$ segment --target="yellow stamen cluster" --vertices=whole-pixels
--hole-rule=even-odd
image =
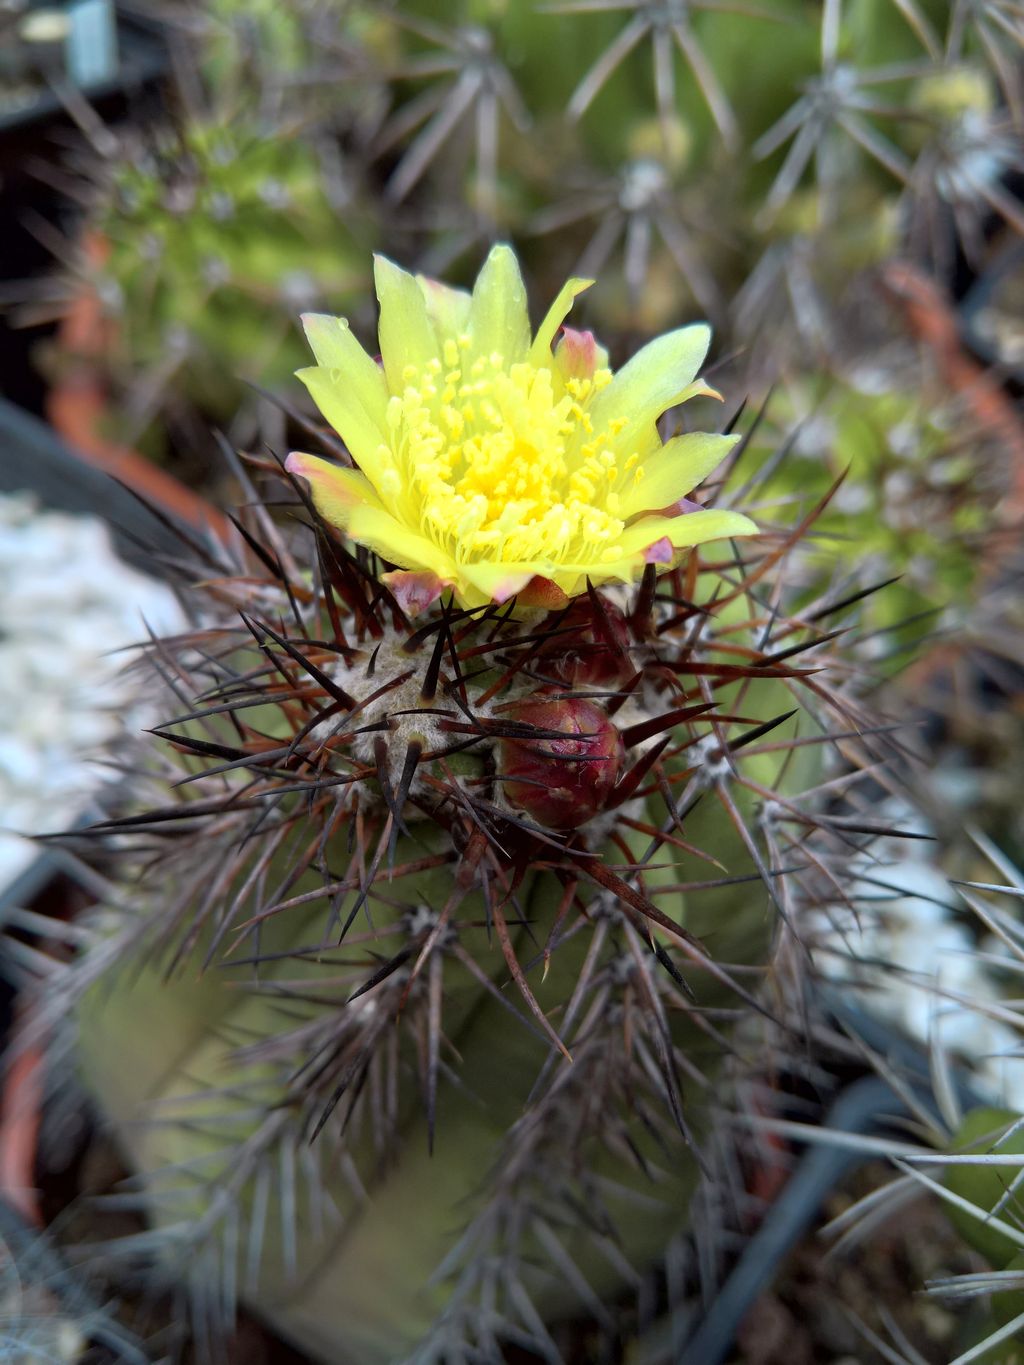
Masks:
[[[615,544],[625,524],[616,514],[626,480],[640,478],[639,455],[623,458],[613,444],[626,419],[614,419],[595,432],[589,409],[593,397],[612,380],[610,369],[597,369],[591,377],[557,380],[552,370],[523,361],[508,365],[499,352],[467,361],[468,335],[445,341],[442,358],[433,358],[422,371],[408,365],[403,373],[404,393],[390,397],[386,413],[391,440],[378,451],[385,468],[381,493],[459,563],[481,558],[514,561],[552,555],[571,561],[614,560],[622,553]]]
[[[320,516],[389,565],[383,578],[402,609],[413,615],[450,590],[459,605],[471,609],[520,597],[525,607],[561,605],[591,584],[635,581],[649,563],[667,565],[689,547],[757,529],[738,512],[694,507],[688,496],[733,447],[736,437],[689,431],[663,443],[656,424],[663,412],[697,394],[714,392],[696,378],[711,335],[703,324],[684,326],[648,343],[613,375],[593,335],[560,326],[586,281],[569,280],[533,334],[521,274],[510,247],[492,248],[470,294],[408,273],[381,257],[374,264],[380,311],[380,363],[373,360],[341,319],[309,314],[303,320],[317,362],[299,375],[352,456],[353,468],[297,451],[288,456],[286,469],[308,483]]]

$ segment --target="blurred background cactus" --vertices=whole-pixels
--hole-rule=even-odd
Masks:
[[[104,177],[96,189],[88,237],[76,259],[75,289],[95,296],[101,308],[101,345],[90,335],[88,359],[99,362],[114,401],[110,434],[162,456],[195,440],[205,449],[209,435],[196,432],[196,414],[233,430],[239,439],[254,440],[261,428],[254,419],[255,385],[277,393],[303,358],[293,321],[296,312],[309,307],[343,307],[366,292],[366,249],[359,245],[359,223],[354,211],[342,218],[314,146],[244,112],[231,119],[223,112],[215,118],[192,118],[149,136],[128,133],[103,164]],[[71,368],[82,358],[66,347],[54,364]]]
[[[570,272],[599,278],[585,309],[607,334],[638,338],[687,313],[707,316],[745,357],[735,382],[758,397],[767,382],[807,365],[843,370],[877,339],[851,323],[879,265],[903,253],[959,290],[965,261],[979,270],[1000,236],[1024,227],[1013,189],[1020,172],[1018,69],[1010,52],[1022,39],[1015,9],[875,0],[829,0],[823,7],[783,0],[758,8],[714,4],[460,1],[439,18],[435,6],[306,1],[283,7],[240,7],[224,2],[176,6],[177,103],[171,128],[124,140],[82,163],[91,191],[86,239],[101,247],[77,274],[74,289],[94,292],[109,323],[93,358],[111,385],[130,440],[162,444],[158,414],[177,413],[178,435],[163,445],[181,460],[209,421],[222,425],[239,404],[238,376],[275,388],[293,360],[295,304],[358,309],[366,250],[375,247],[449,277],[469,277],[483,243],[501,235],[516,242],[533,288],[549,294]],[[188,411],[202,419],[179,430]]]
[[[872,673],[887,675],[903,670],[925,641],[961,630],[987,574],[1011,548],[1016,533],[1014,521],[1001,522],[997,513],[1011,495],[1002,450],[986,451],[986,438],[956,405],[928,395],[909,376],[867,366],[844,375],[820,375],[794,380],[772,395],[752,432],[747,463],[757,500],[777,510],[768,515],[788,517],[808,512],[822,499],[832,495],[790,574],[793,588],[802,579],[811,598],[827,583],[866,595],[860,607],[860,633],[853,649]],[[870,591],[886,581],[886,591]]]

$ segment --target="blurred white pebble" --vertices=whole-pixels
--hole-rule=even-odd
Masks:
[[[992,1099],[1024,1113],[1024,1059],[1021,1033],[1009,1022],[1015,1013],[987,959],[992,949],[987,939],[979,946],[968,928],[971,912],[933,862],[935,846],[927,840],[891,840],[876,844],[852,869],[858,877],[849,890],[849,903],[839,903],[816,915],[813,954],[817,967],[849,994],[857,995],[861,1006],[927,1046],[940,1046],[971,1064],[976,1083]],[[887,802],[883,816],[895,828],[928,832],[914,811],[898,802]]]
[[[37,850],[25,836],[67,829],[93,805],[98,788],[113,776],[99,760],[103,748],[121,732],[145,724],[145,702],[123,671],[134,655],[130,647],[146,638],[146,622],[157,634],[172,633],[184,624],[179,604],[168,587],[126,566],[115,554],[108,529],[101,519],[41,510],[31,494],[0,495],[0,891],[37,857]]]

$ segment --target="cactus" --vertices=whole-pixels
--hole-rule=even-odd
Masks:
[[[735,438],[689,433],[662,445],[654,419],[707,387],[693,377],[708,343],[707,328],[687,327],[654,341],[612,376],[591,334],[554,331],[584,282],[571,280],[531,341],[515,257],[496,247],[469,296],[377,262],[382,366],[374,365],[338,319],[305,320],[318,362],[303,379],[357,462],[354,468],[305,453],[258,469],[289,482],[304,535],[286,536],[250,489],[237,543],[186,565],[199,590],[195,631],[153,643],[149,656],[172,711],[155,731],[162,753],[134,761],[158,799],[112,816],[92,832],[121,846],[123,894],[99,909],[61,988],[49,974],[41,1019],[73,1015],[79,1068],[128,1152],[151,1228],[122,1247],[189,1289],[203,1330],[225,1330],[238,1292],[318,1360],[443,1360],[517,1341],[556,1359],[550,1323],[582,1307],[610,1325],[612,1299],[684,1221],[725,1080],[733,1020],[766,1008],[748,974],[763,967],[794,906],[823,807],[814,788],[824,746],[868,752],[849,732],[858,707],[827,689],[828,634],[781,609],[786,591],[776,572],[794,537],[747,540],[755,525],[736,510],[704,508],[693,492],[735,445]],[[487,503],[487,489],[525,478],[512,519]]]
[[[823,1230],[847,1249],[867,1241],[888,1226],[897,1229],[912,1202],[926,1198],[942,1209],[964,1245],[959,1255],[935,1262],[925,1290],[951,1309],[947,1358],[1010,1361],[1019,1354],[1024,1315],[1021,1295],[1020,1158],[1024,1075],[1020,1051],[1019,967],[1022,955],[1018,905],[1024,878],[1005,853],[974,827],[964,841],[962,826],[949,838],[940,815],[944,784],[934,774],[918,791],[936,807],[934,821],[903,798],[890,797],[875,817],[888,818],[911,838],[877,841],[858,862],[842,897],[805,922],[811,959],[833,986],[836,1012],[854,1039],[854,1050],[868,1056],[878,1075],[855,1080],[835,1103],[836,1124],[852,1147],[863,1141],[863,1160],[887,1153],[897,1170],[890,1181],[878,1181]],[[891,1116],[904,1110],[914,1122],[891,1127]],[[882,1331],[894,1330],[888,1314],[881,1315]]]
[[[23,1220],[7,1202],[0,1204],[0,1302],[3,1306],[3,1325],[0,1331],[0,1356],[14,1365],[31,1365],[34,1361],[50,1365],[71,1365],[83,1359],[90,1343],[108,1349],[112,1356],[126,1365],[145,1365],[148,1357],[144,1344],[117,1324],[112,1308],[97,1301],[89,1285],[64,1264],[46,1236]]]
[[[140,147],[132,136],[111,155],[91,213],[91,236],[78,260],[75,290],[85,289],[100,301],[106,343],[97,353],[104,377],[115,398],[119,434],[160,451],[166,429],[196,408],[221,423],[237,417],[252,383],[278,390],[302,355],[291,318],[297,307],[347,300],[366,283],[354,242],[359,228],[352,212],[343,224],[327,193],[313,148],[289,141],[280,125],[267,129],[257,117],[187,121],[182,128],[161,130]]]
[[[806,330],[816,311],[833,320],[852,271],[885,259],[907,242],[918,258],[947,270],[958,250],[977,251],[983,219],[993,211],[1019,230],[1021,218],[1000,180],[1017,162],[1011,148],[1020,117],[1020,104],[1004,98],[1008,66],[991,36],[991,18],[959,6],[929,8],[883,0],[828,0],[817,35],[802,6],[782,0],[747,14],[727,6],[626,0],[622,5],[566,0],[524,5],[467,2],[454,9],[449,30],[424,21],[407,25],[408,58],[396,69],[395,106],[378,145],[389,167],[388,194],[428,214],[433,196],[460,197],[469,207],[465,232],[515,234],[532,266],[534,233],[541,232],[545,255],[602,279],[592,305],[602,324],[650,329],[655,299],[669,311],[690,297],[746,337],[771,325],[776,373],[785,357],[777,331]],[[802,341],[798,354],[834,341],[826,326]],[[1004,30],[1019,43],[1019,27],[1007,16]]]
[[[779,516],[792,518],[825,496],[838,478],[841,482],[790,572],[793,589],[802,581],[808,601],[842,583],[850,595],[892,579],[885,591],[869,595],[862,605],[856,651],[876,674],[893,674],[912,660],[921,642],[937,630],[948,633],[963,622],[980,592],[992,548],[1007,541],[997,516],[1006,481],[1003,458],[984,458],[984,448],[954,406],[945,409],[886,378],[890,387],[880,388],[878,369],[864,369],[845,378],[827,376],[792,384],[772,396],[752,431],[748,457],[755,496]],[[784,445],[790,452],[780,466],[774,455]]]

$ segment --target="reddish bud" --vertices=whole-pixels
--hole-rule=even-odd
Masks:
[[[416,616],[431,605],[452,585],[451,581],[442,579],[432,572],[397,570],[381,575],[382,579],[388,586],[403,612],[408,616]]]
[[[540,650],[545,672],[572,686],[613,686],[630,678],[635,672],[628,653],[629,631],[625,615],[606,597],[595,592],[593,601],[588,594],[576,598],[565,612],[553,617],[546,623],[554,632],[551,639]]]
[[[592,701],[539,695],[512,706],[502,714],[507,719],[548,732],[557,731],[566,738],[544,737],[500,740],[498,748],[499,771],[504,779],[504,790],[509,802],[548,828],[563,830],[574,829],[602,809],[619,775],[624,753],[621,736],[602,708]]]
[[[567,326],[562,328],[562,336],[554,352],[554,364],[566,381],[572,378],[583,380],[591,380],[598,367],[607,363],[607,353],[597,345],[593,332],[580,331]]]
[[[671,541],[666,535],[649,545],[644,552],[644,562],[650,564],[671,563],[675,552]]]

